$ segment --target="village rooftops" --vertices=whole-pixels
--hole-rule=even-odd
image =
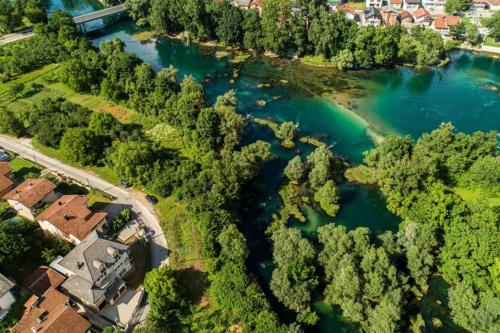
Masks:
[[[388,2],[392,5],[401,5],[403,2],[403,0],[391,0]]]
[[[37,217],[37,221],[46,221],[50,223],[66,235],[72,235],[81,241],[105,219],[108,213],[103,212],[92,212],[87,206],[88,197],[83,195],[66,195],[61,197],[39,215]]]
[[[347,12],[354,16],[356,15],[356,13],[355,11],[349,4],[345,3],[343,4],[342,4],[338,7],[338,11]]]
[[[84,333],[89,331],[91,324],[77,313],[76,311],[69,306],[69,297],[50,287],[42,296],[33,295],[25,304],[25,311],[22,318],[14,327],[14,331],[20,333],[31,333],[35,332],[40,333],[61,333],[65,332],[78,333]]]
[[[419,18],[424,17],[426,16],[431,17],[431,15],[425,8],[421,7],[413,12],[414,17],[418,19]]]
[[[461,22],[461,20],[459,16],[447,15],[448,14],[443,14],[435,17],[434,26],[437,29],[448,29],[452,26],[457,25]]]
[[[37,179],[30,179],[26,180],[8,193],[4,195],[3,199],[16,201],[28,208],[34,207],[56,188],[55,184],[48,180],[43,178]]]
[[[23,281],[23,285],[37,295],[42,296],[49,288],[56,288],[63,283],[66,278],[61,274],[53,269],[47,266],[40,266],[35,270]]]
[[[0,162],[0,175],[2,176],[6,176],[10,174],[12,170],[12,169],[9,163],[7,162]]]

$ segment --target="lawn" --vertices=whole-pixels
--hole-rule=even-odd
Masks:
[[[357,2],[348,2],[348,5],[352,7],[355,10],[364,10],[366,7],[365,2],[359,2],[355,1]]]
[[[202,270],[202,258],[200,252],[199,236],[196,226],[183,205],[177,202],[172,196],[161,200],[157,205],[161,218],[161,226],[165,233],[168,243],[170,252],[170,259],[173,266],[177,268],[196,267]]]
[[[454,188],[454,192],[460,196],[464,200],[469,203],[480,202],[487,204],[489,207],[494,208],[500,207],[500,193],[489,193],[479,188],[470,188],[458,187]]]
[[[14,157],[10,162],[12,170],[12,174],[16,180],[21,181],[30,178],[37,178],[40,174],[42,170],[40,166],[35,164],[20,157]]]
[[[484,41],[484,45],[489,46],[496,47],[500,47],[500,42],[496,42],[494,38],[492,37],[486,37]]]

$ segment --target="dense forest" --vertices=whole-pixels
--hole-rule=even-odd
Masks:
[[[268,231],[275,264],[270,287],[275,299],[296,316],[292,323],[281,323],[268,298],[246,267],[249,250],[240,226],[242,189],[258,175],[263,164],[272,159],[269,142],[259,141],[243,146],[240,139],[248,121],[237,112],[238,102],[233,90],[219,97],[211,106],[205,98],[203,86],[191,77],[179,78],[172,67],[157,72],[133,54],[124,51],[124,44],[118,39],[105,41],[97,51],[79,33],[68,15],[56,11],[48,22],[37,25],[35,38],[0,48],[0,68],[3,81],[55,61],[61,64],[53,80],[62,82],[76,92],[94,94],[128,107],[164,129],[154,135],[145,125],[120,122],[109,114],[94,112],[56,96],[46,96],[22,107],[12,103],[0,110],[0,132],[16,136],[30,136],[42,145],[56,150],[69,162],[83,166],[108,166],[120,178],[161,197],[172,196],[185,204],[199,232],[209,283],[206,292],[208,306],[200,306],[192,302],[181,287],[182,273],[169,267],[151,270],[144,282],[151,308],[147,324],[137,332],[239,331],[244,332],[302,332],[318,322],[319,318],[312,307],[313,294],[323,294],[326,302],[341,309],[344,320],[367,332],[425,332],[428,326],[419,300],[428,292],[431,279],[441,278],[449,284],[448,303],[455,324],[471,332],[497,332],[500,328],[499,310],[500,248],[498,209],[487,200],[500,192],[500,169],[496,133],[460,134],[449,123],[419,138],[388,136],[381,145],[366,153],[363,165],[345,170],[346,165],[325,146],[320,146],[304,160],[297,156],[283,169],[286,177],[282,193],[285,209],[278,212]],[[164,32],[188,31],[192,37],[200,40],[229,33],[210,13],[222,12],[220,22],[234,22],[230,12],[240,13],[244,27],[231,43],[243,43],[250,48],[281,52],[301,44],[308,51],[335,58],[343,50],[353,53],[355,66],[367,67],[400,63],[401,40],[416,38],[403,32],[388,44],[373,42],[368,45],[387,45],[398,50],[396,58],[368,47],[365,41],[392,35],[373,28],[348,28],[349,22],[336,15],[328,17],[341,23],[317,23],[319,28],[344,26],[356,35],[349,41],[336,40],[342,33],[318,33],[335,39],[318,52],[310,34],[299,33],[288,18],[281,21],[285,28],[304,39],[280,38],[276,17],[266,13],[267,6],[277,6],[276,14],[285,2],[268,0],[262,18],[253,11],[241,12],[237,8],[188,0],[190,18],[173,11],[179,3],[172,1],[136,2],[137,19],[143,19]],[[366,228],[351,230],[332,224],[319,228],[317,243],[307,239],[298,231],[287,226],[288,217],[300,214],[294,207],[293,198],[307,196],[333,217],[340,208],[336,186],[345,172],[346,179],[379,187],[387,199],[387,208],[403,219],[398,232],[372,236]],[[9,97],[13,100],[44,90],[43,85],[13,85]],[[179,143],[176,150],[161,144],[168,129],[178,133]],[[283,142],[293,140],[294,135],[286,125],[276,133]],[[13,247],[6,234],[12,226],[5,224],[5,231],[0,230],[0,241]],[[304,15],[322,11],[323,7],[313,3]],[[250,15],[258,23],[256,31],[249,28]],[[428,31],[420,31],[426,43],[433,40]],[[228,30],[237,33],[239,24]],[[1,265],[9,263],[7,254]],[[165,11],[164,3],[172,4]]]

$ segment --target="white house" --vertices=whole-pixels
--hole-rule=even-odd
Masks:
[[[384,5],[384,1],[382,0],[365,0],[365,7],[367,8],[371,7],[380,8]]]
[[[101,310],[107,303],[113,305],[126,290],[126,285],[122,278],[133,269],[133,260],[131,255],[129,246],[107,239],[102,236],[94,231],[63,258],[59,256],[50,266],[68,278],[61,284],[60,288],[86,306],[97,311]]]
[[[404,10],[412,12],[418,9],[421,5],[421,1],[419,0],[404,0],[403,7]]]
[[[107,223],[106,217],[107,213],[99,211],[93,212],[87,206],[88,197],[84,195],[65,195],[60,198],[40,214],[36,218],[42,230],[56,237],[60,237],[73,244],[77,245],[89,234],[94,230],[103,231],[103,228]]]
[[[8,279],[2,274],[0,272],[0,321],[2,321],[8,313],[10,309],[12,304],[16,301],[15,297],[13,293],[13,289],[16,285]]]
[[[363,20],[365,25],[369,25],[378,26],[382,25],[383,21],[380,11],[377,8],[373,7],[369,7],[364,10],[364,20]]]
[[[427,27],[431,25],[433,20],[431,14],[424,8],[420,8],[413,12],[414,22],[415,24],[423,27]]]
[[[57,185],[46,179],[41,178],[37,179],[28,179],[3,196],[3,199],[7,200],[10,206],[20,215],[34,222],[37,209],[45,204],[54,202],[57,198],[57,197],[54,191]]]

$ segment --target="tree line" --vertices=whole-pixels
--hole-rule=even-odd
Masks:
[[[47,15],[46,10],[41,0],[0,0],[0,34],[7,34],[24,26],[23,19],[24,18],[28,20],[30,24],[36,24],[44,22],[47,22]]]
[[[353,21],[346,19],[343,13],[330,13],[325,0],[265,0],[261,16],[257,9],[244,10],[225,1],[186,0],[181,2],[173,0],[126,0],[131,15],[138,24],[150,24],[154,29],[163,34],[177,34],[187,31],[187,38],[197,41],[215,39],[227,46],[240,46],[246,49],[261,52],[270,52],[284,56],[291,50],[297,56],[320,55],[337,65],[338,69],[367,68],[405,64],[424,67],[437,64],[445,57],[444,44],[439,33],[429,29],[415,28],[408,32],[401,25],[387,26],[376,28],[372,26],[360,27]]]

